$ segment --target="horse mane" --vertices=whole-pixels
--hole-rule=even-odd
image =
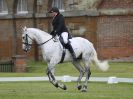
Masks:
[[[50,36],[50,34],[37,28],[27,28],[27,30],[29,30],[33,31],[37,33],[41,33],[47,36]]]

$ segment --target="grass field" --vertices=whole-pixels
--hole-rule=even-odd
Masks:
[[[64,83],[67,85],[68,89],[69,90],[63,91],[65,90],[58,89],[54,87],[48,82],[44,82],[40,81],[42,82],[14,82],[10,83],[8,82],[4,82],[0,83],[0,99],[133,99],[133,84],[121,83],[116,84],[98,83],[93,82],[89,83],[89,91],[85,93],[83,93],[79,91],[75,88],[75,82],[69,83]]]
[[[110,65],[110,67],[108,71],[107,72],[103,72],[94,66],[92,64],[91,67],[90,66],[92,74],[91,76],[94,77],[106,77],[113,76],[122,77],[133,78],[133,63],[109,63]],[[46,69],[47,67],[45,63],[41,62],[34,62],[32,61],[28,63],[27,71],[29,72],[23,73],[0,73],[0,77],[28,77],[26,76],[31,77],[29,76],[33,77],[42,76],[47,76],[46,73]],[[79,73],[72,64],[68,63],[64,63],[66,64],[60,64],[56,66],[56,75],[60,76],[64,75],[77,76],[79,75]]]
[[[53,85],[48,82],[43,81],[39,81],[37,82],[0,82],[0,99],[133,99],[133,83],[125,83],[111,84],[107,84],[107,82],[102,83],[98,82],[90,82],[88,85],[88,91],[85,93],[83,93],[77,90],[76,87],[76,82],[66,83],[65,83],[68,88],[69,89],[65,91],[60,89],[55,88]],[[96,67],[92,66],[91,67],[92,77],[107,77],[111,76],[122,77],[133,78],[133,63],[110,63],[110,68],[107,72],[103,72],[97,69]],[[0,77],[25,77],[29,76],[33,77],[38,76],[45,76],[47,75],[43,72],[46,70],[46,63],[45,65],[41,62],[31,62],[28,64],[27,71],[29,72],[23,73],[0,73]],[[71,64],[67,63],[63,64],[61,64],[56,66],[56,75],[65,75],[78,76],[79,73],[77,71]]]

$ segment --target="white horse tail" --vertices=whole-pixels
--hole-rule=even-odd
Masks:
[[[96,49],[93,50],[94,54],[93,59],[94,63],[99,69],[103,71],[107,71],[109,67],[108,61],[102,61],[98,60],[97,54],[95,50]]]

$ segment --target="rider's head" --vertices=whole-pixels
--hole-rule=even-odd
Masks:
[[[60,13],[58,8],[56,7],[52,7],[48,13],[50,13],[53,17]]]

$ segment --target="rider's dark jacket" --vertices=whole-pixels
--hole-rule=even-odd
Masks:
[[[60,36],[62,32],[68,32],[68,30],[65,24],[65,22],[64,18],[62,14],[58,13],[54,18],[52,22],[53,28],[53,30],[50,34],[54,36],[56,35]]]

